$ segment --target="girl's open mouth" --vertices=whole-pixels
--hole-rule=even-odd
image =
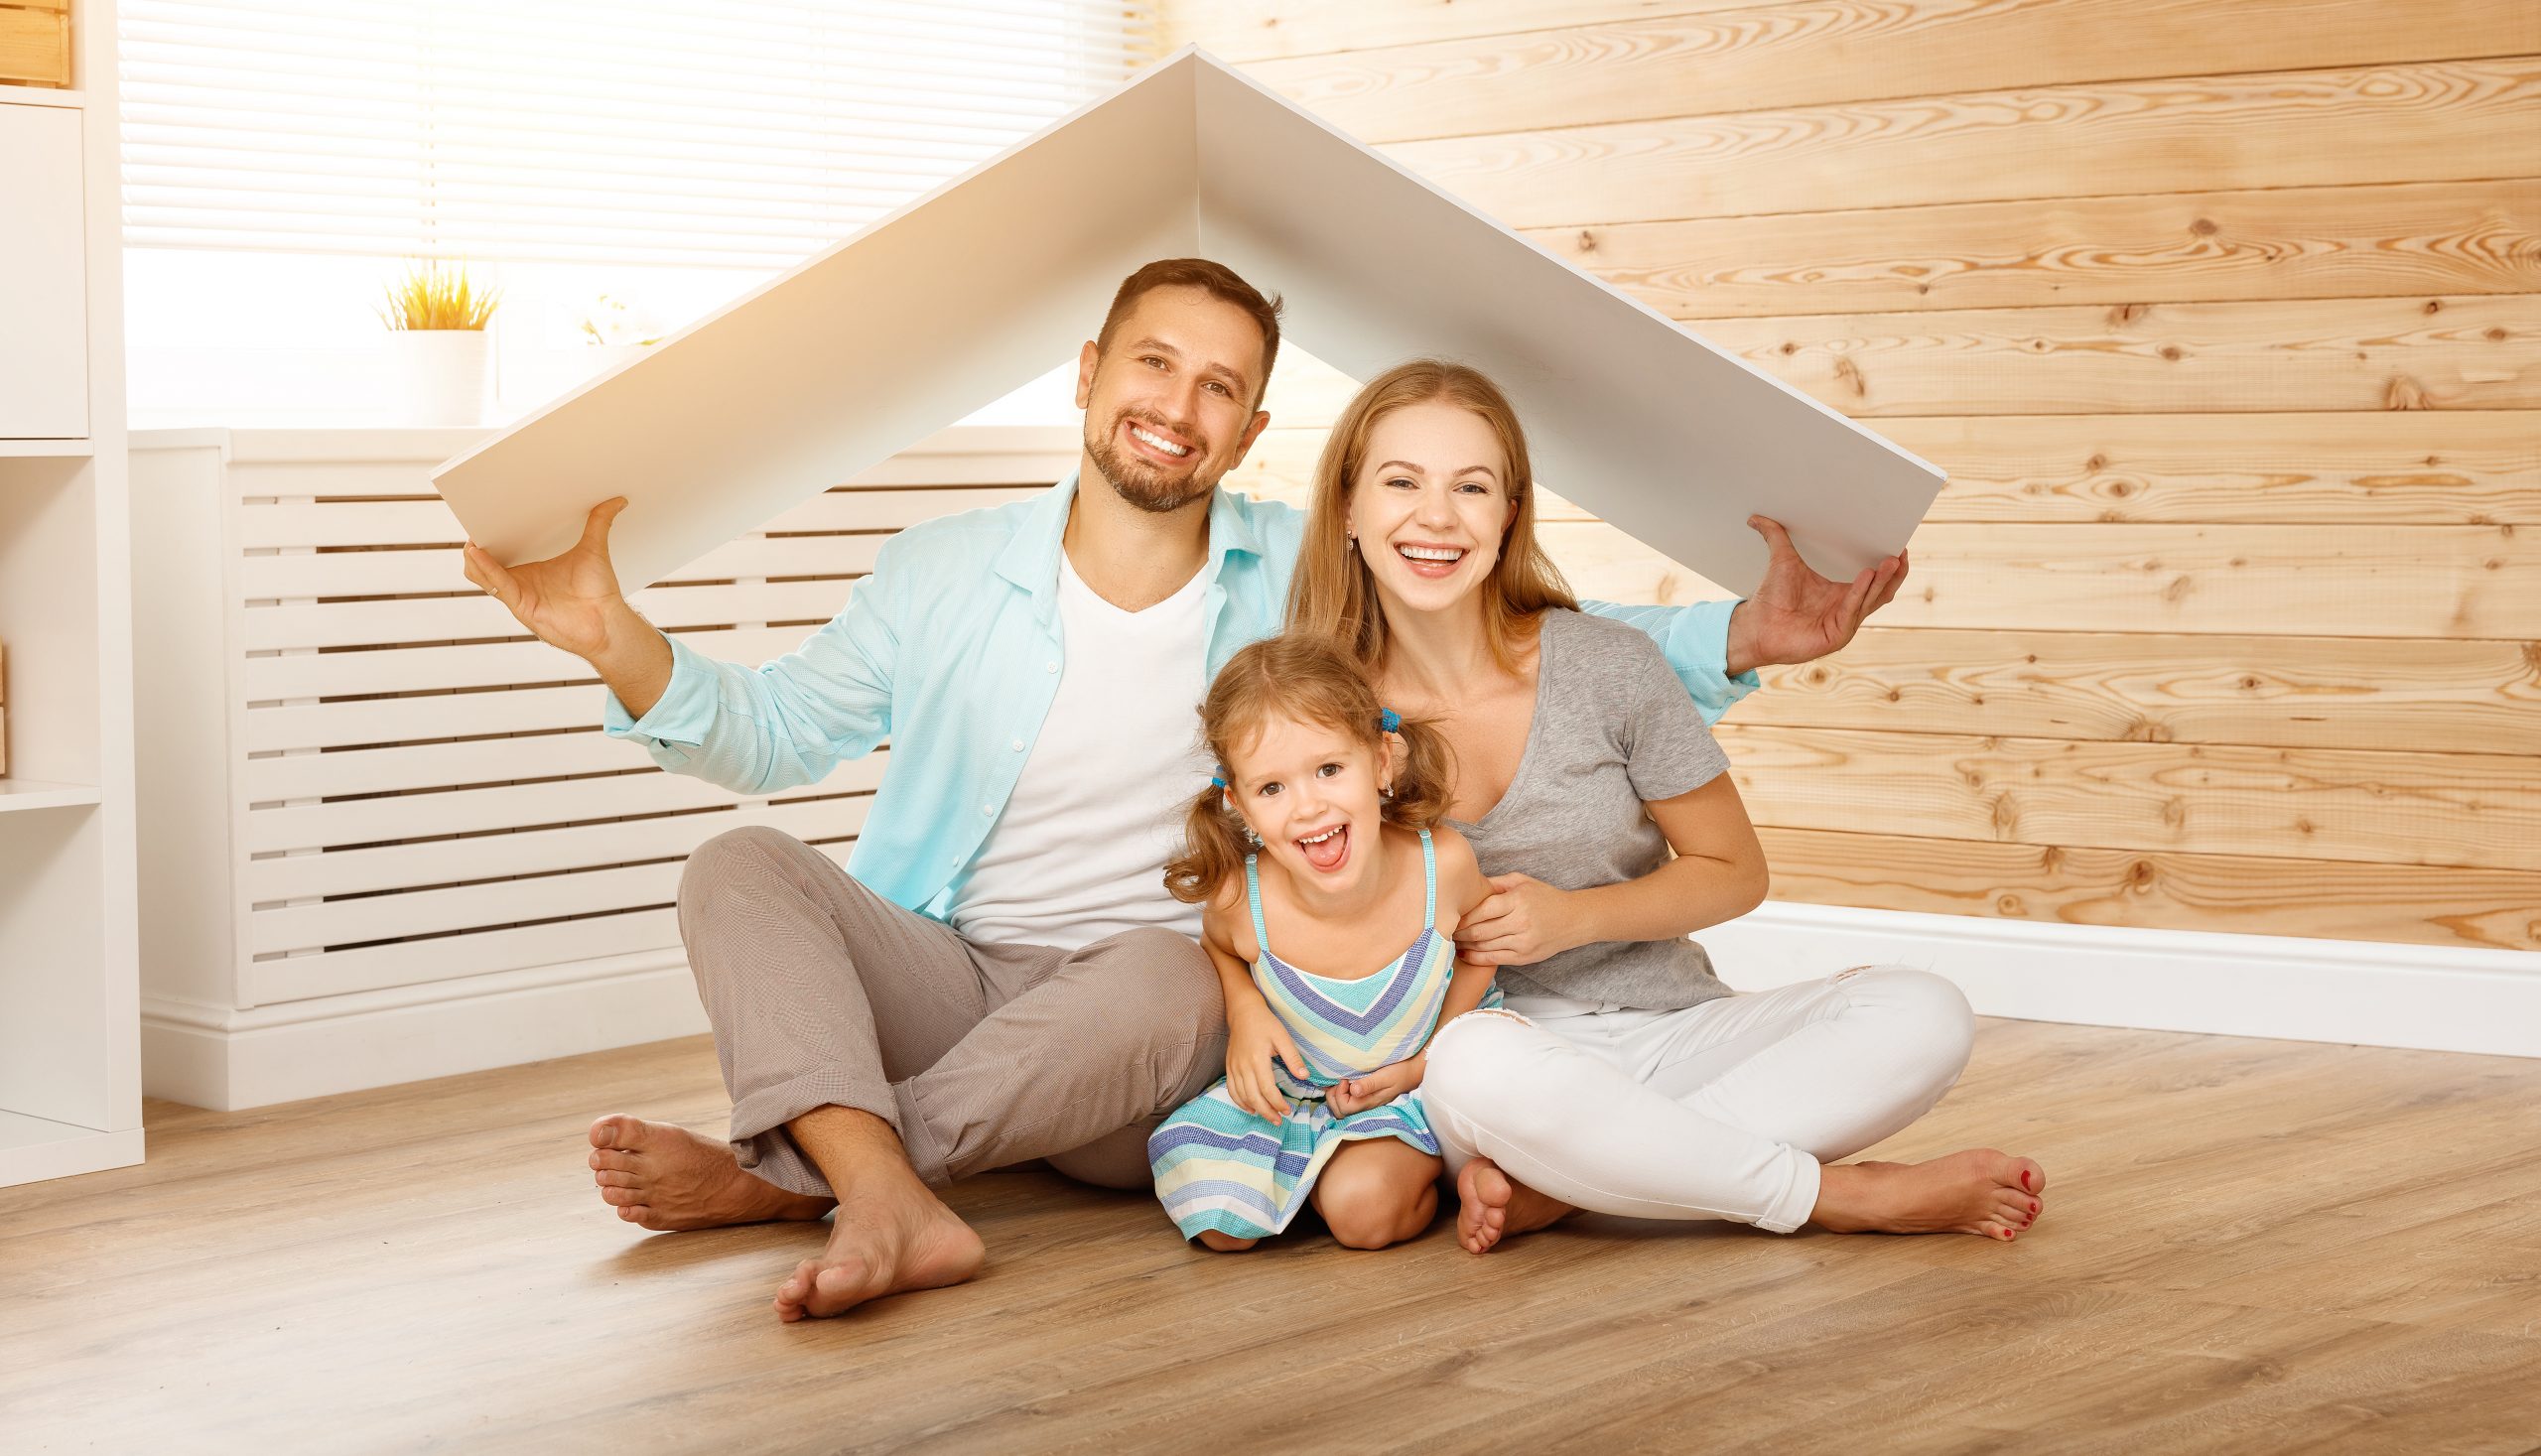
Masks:
[[[1293,841],[1310,866],[1319,872],[1330,873],[1340,868],[1349,857],[1350,831],[1346,823],[1317,835]]]

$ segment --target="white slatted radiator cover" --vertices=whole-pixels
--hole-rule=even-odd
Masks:
[[[430,469],[473,440],[468,432],[403,432],[409,451],[358,446],[355,432],[198,432],[230,443],[217,490],[224,569],[218,604],[229,730],[220,768],[229,782],[234,1011],[677,948],[673,902],[683,860],[700,842],[732,828],[766,824],[846,858],[888,757],[886,750],[845,766],[819,784],[758,800],[656,769],[640,748],[601,733],[602,689],[582,662],[527,636],[502,606],[465,582],[457,523],[430,487]],[[1075,432],[1062,429],[958,429],[798,506],[634,598],[648,619],[712,656],[752,664],[787,652],[843,605],[892,533],[928,518],[1030,497],[1075,464]],[[141,630],[203,633],[179,583],[141,590]],[[197,966],[182,996],[202,1004],[206,979]],[[164,700],[144,713],[184,714],[187,704]]]

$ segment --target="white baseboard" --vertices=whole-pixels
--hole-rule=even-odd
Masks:
[[[1979,1014],[2082,1024],[2521,1056],[2541,1056],[2541,953],[1993,920],[1934,914],[1772,902],[1744,917],[1698,934],[1725,981],[1743,991],[1785,985],[1864,964],[1906,964],[1933,970],[1960,986]]]
[[[1934,970],[1961,986],[1980,1014],[2081,1024],[2541,1057],[2541,953],[2017,922],[1775,902],[1699,935],[1730,985],[1749,991],[1822,977],[1856,964],[1908,964]],[[144,1085],[148,1095],[218,1110],[237,1110],[696,1034],[709,1029],[683,958],[673,950],[232,1011],[153,995],[143,998]]]
[[[158,996],[143,997],[142,1047],[146,1095],[226,1112],[697,1034],[710,1029],[684,959],[672,950],[233,1011]]]

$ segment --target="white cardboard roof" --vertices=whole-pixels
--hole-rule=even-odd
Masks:
[[[650,583],[805,498],[885,460],[1042,374],[1092,336],[1121,279],[1156,257],[1209,256],[1285,301],[1284,336],[1355,379],[1423,353],[1477,365],[1513,397],[1546,485],[1714,582],[1743,593],[1761,577],[1766,552],[1742,520],[1759,509],[1784,521],[1811,566],[1839,579],[1902,547],[1942,483],[1941,473],[1776,379],[1756,372],[1195,49],[1186,48],[1119,88],[445,464],[435,483],[472,537],[506,563],[545,558],[570,546],[591,503],[622,493],[630,502],[612,531],[612,556],[628,591]]]

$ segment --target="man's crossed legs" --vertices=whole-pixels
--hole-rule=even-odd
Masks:
[[[1045,946],[981,946],[865,888],[821,852],[775,830],[747,828],[711,839],[690,858],[679,890],[679,922],[734,1105],[731,1143],[617,1114],[593,1124],[591,1161],[603,1198],[625,1219],[654,1230],[682,1230],[837,1214],[828,1247],[779,1287],[775,1307],[786,1320],[838,1313],[869,1298],[968,1279],[985,1257],[980,1240],[931,1190],[979,1171],[1039,1158],[1078,1180],[1120,1189],[1148,1186],[1145,1135],[1165,1114],[1205,1089],[1223,1070],[1225,1035],[1218,981],[1195,941],[1165,930],[1131,931],[1070,953]]]

